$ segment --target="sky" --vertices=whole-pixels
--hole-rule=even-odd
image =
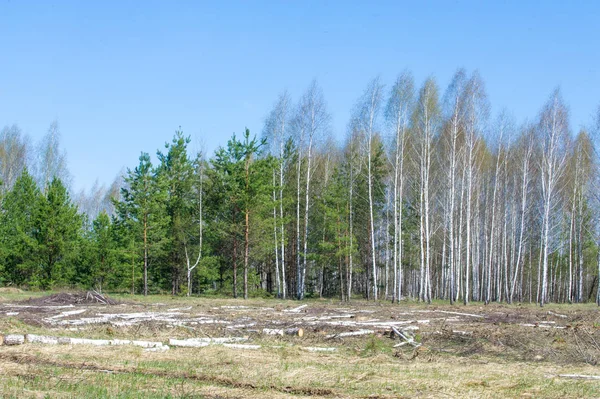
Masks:
[[[297,100],[314,77],[322,87],[332,119],[332,134],[340,140],[345,135],[352,108],[370,80],[379,75],[388,88],[404,69],[412,71],[418,86],[429,76],[435,77],[443,93],[456,69],[478,70],[485,82],[493,114],[506,108],[518,122],[535,119],[551,92],[558,86],[570,110],[572,132],[590,124],[600,100],[600,1],[318,1],[136,1],[0,0],[0,126],[16,124],[36,142],[45,134],[52,121],[58,120],[75,191],[90,189],[96,180],[108,185],[123,168],[136,166],[141,151],[156,154],[179,128],[192,137],[192,149],[202,147],[210,155],[235,132],[242,133],[245,127],[260,136],[266,115],[284,88]]]

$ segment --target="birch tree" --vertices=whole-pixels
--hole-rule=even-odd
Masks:
[[[457,183],[456,181],[460,154],[459,141],[459,137],[462,133],[464,120],[464,93],[467,80],[465,71],[461,69],[455,73],[446,95],[447,129],[447,134],[446,134],[448,150],[447,151],[448,162],[447,177],[447,190],[448,194],[447,215],[448,244],[449,252],[448,261],[449,273],[449,292],[450,304],[454,303],[455,296],[458,292],[456,285],[457,283],[456,278],[455,267],[459,265],[455,257],[455,251],[457,247],[455,233],[455,214]]]
[[[465,306],[469,301],[469,277],[471,272],[470,268],[472,261],[472,207],[474,192],[474,182],[477,178],[476,173],[476,151],[479,140],[479,136],[487,119],[489,111],[485,89],[482,79],[478,73],[474,72],[468,82],[465,92],[466,119],[465,140],[465,150],[466,184],[466,228],[465,247],[466,251],[465,258],[465,274],[464,295],[463,297]]]
[[[418,136],[417,156],[419,164],[419,183],[420,251],[419,290],[419,300],[430,302],[432,298],[431,275],[431,216],[431,206],[432,200],[430,196],[431,192],[430,188],[432,165],[432,150],[434,138],[437,132],[440,113],[438,101],[438,88],[434,78],[428,78],[420,90],[416,109],[414,115],[414,122]]]
[[[402,259],[403,242],[402,237],[402,214],[404,193],[405,171],[405,161],[410,115],[414,106],[414,80],[410,72],[404,71],[396,80],[391,90],[385,112],[386,120],[392,131],[393,137],[392,141],[393,175],[393,237],[393,279],[392,302],[399,302],[402,295],[402,282],[403,278]]]
[[[300,234],[299,230],[300,220],[300,205],[299,196],[300,190],[301,154],[306,150],[306,167],[304,201],[304,220],[303,237],[302,261],[300,264],[300,256],[297,257],[297,297],[299,300],[304,299],[306,274],[308,257],[308,244],[310,197],[310,192],[313,163],[313,148],[315,144],[315,140],[321,136],[328,130],[329,126],[330,115],[327,110],[322,90],[314,79],[302,97],[298,106],[296,118],[296,127],[299,139],[298,174],[297,180],[298,184],[297,193],[298,193],[297,206],[297,234],[298,252],[300,255]]]
[[[192,272],[199,264],[202,258],[203,230],[204,232],[203,207],[204,174],[205,162],[202,152],[199,152],[194,163],[194,168],[195,182],[193,187],[196,192],[197,210],[198,245],[198,253],[195,262],[192,264],[189,250],[188,252],[187,239],[184,242],[184,250],[186,262],[187,282],[187,291],[186,295],[190,297],[192,290]]]
[[[376,130],[383,97],[383,86],[380,82],[379,76],[370,82],[356,106],[354,121],[358,129],[364,133],[364,150],[366,154],[369,216],[370,230],[370,238],[372,277],[372,291],[374,300],[378,300],[377,273],[376,255],[375,246],[375,226],[374,221],[373,166],[372,161],[373,153],[374,137]]]
[[[60,140],[61,136],[58,121],[53,121],[50,126],[46,134],[42,139],[38,146],[36,167],[37,173],[37,183],[44,193],[54,177],[58,178],[68,187],[71,181],[71,176],[68,170],[67,165],[66,153],[60,147]]]
[[[541,292],[539,303],[542,308],[548,299],[548,278],[549,254],[552,249],[553,232],[555,225],[555,219],[552,214],[557,206],[559,193],[561,189],[558,184],[564,171],[567,154],[567,144],[569,132],[568,117],[568,111],[562,100],[560,92],[557,88],[552,94],[542,110],[539,123],[539,139],[542,147],[540,168],[541,172],[543,205],[542,212],[542,259]]]
[[[274,233],[276,268],[277,295],[285,299],[287,294],[285,259],[285,228],[283,196],[284,184],[284,177],[287,159],[286,154],[285,147],[288,140],[288,128],[290,116],[291,100],[288,92],[284,91],[279,97],[273,108],[269,114],[265,123],[264,135],[267,137],[271,144],[271,153],[277,157],[278,175],[278,193],[276,193],[276,184],[273,185],[273,197],[274,207],[273,211],[274,219]],[[281,258],[281,275],[279,263]]]
[[[19,176],[27,166],[30,148],[29,138],[23,134],[20,128],[16,125],[6,126],[0,131],[0,193],[4,194],[10,190]]]
[[[519,235],[517,247],[517,254],[508,301],[512,303],[514,296],[519,272],[523,258],[523,253],[525,242],[525,222],[527,217],[528,201],[528,197],[532,173],[531,169],[532,158],[534,147],[534,140],[533,129],[525,127],[521,138],[522,142],[519,149],[521,159],[519,163],[521,175],[520,184],[520,212]]]

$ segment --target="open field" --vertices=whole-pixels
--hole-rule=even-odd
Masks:
[[[230,299],[114,296],[115,305],[106,305],[84,295],[25,293],[16,290],[0,292],[0,334],[36,334],[30,340],[37,336],[62,337],[62,345],[55,342],[0,346],[0,397],[137,397],[262,398],[314,397],[346,398],[511,397],[600,397],[600,380],[571,378],[564,375],[599,376],[600,371],[596,365],[600,358],[600,317],[595,305],[550,305],[542,309],[529,305],[484,305],[454,306],[438,303],[431,305],[406,302],[399,305],[358,301],[348,304],[333,300],[288,301],[255,299],[247,301]],[[94,341],[65,340],[65,338],[86,338]],[[156,343],[162,347],[148,347],[147,342]],[[238,338],[229,342],[218,338]]]

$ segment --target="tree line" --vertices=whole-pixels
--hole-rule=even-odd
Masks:
[[[146,294],[160,292],[179,294],[218,293],[239,296],[276,296],[281,298],[336,297],[343,301],[356,297],[397,302],[407,297],[426,302],[438,299],[467,304],[471,301],[496,302],[600,302],[600,241],[597,134],[600,121],[574,134],[569,124],[569,111],[558,89],[552,92],[536,117],[519,125],[506,110],[493,117],[481,75],[459,69],[443,93],[433,77],[417,87],[410,72],[402,72],[389,88],[376,77],[356,100],[344,139],[338,143],[331,135],[331,117],[321,88],[314,80],[296,102],[284,90],[266,116],[263,131],[254,135],[247,129],[211,154],[190,151],[190,138],[179,129],[154,159],[143,151],[136,166],[125,171],[108,187],[95,185],[89,193],[70,194],[64,155],[58,145],[58,124],[53,124],[31,158],[29,142],[16,126],[4,128],[0,134],[1,221],[0,250],[0,284],[33,287],[79,286]]]

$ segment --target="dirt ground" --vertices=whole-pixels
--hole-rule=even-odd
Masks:
[[[18,346],[0,346],[0,368],[5,372],[0,396],[22,397],[19,393],[30,391],[32,397],[44,395],[72,397],[89,394],[98,397],[129,397],[153,397],[285,397],[289,396],[336,397],[600,397],[600,381],[594,379],[600,372],[596,366],[600,358],[600,314],[594,305],[551,305],[541,308],[531,305],[473,304],[466,306],[437,303],[430,305],[408,302],[397,304],[357,301],[342,303],[336,300],[297,301],[154,297],[109,297],[94,293],[60,293],[29,298],[27,293],[0,294],[0,334],[41,334],[57,337],[128,340],[146,340],[168,344],[170,340],[198,340],[212,343],[202,347],[182,347],[171,345],[168,351],[154,353],[134,347],[92,347],[88,345],[46,345],[26,343]],[[234,338],[242,344],[219,345],[222,338]],[[62,383],[85,375],[86,384]],[[128,390],[124,387],[134,383],[147,388]],[[294,335],[283,334],[293,328]]]

